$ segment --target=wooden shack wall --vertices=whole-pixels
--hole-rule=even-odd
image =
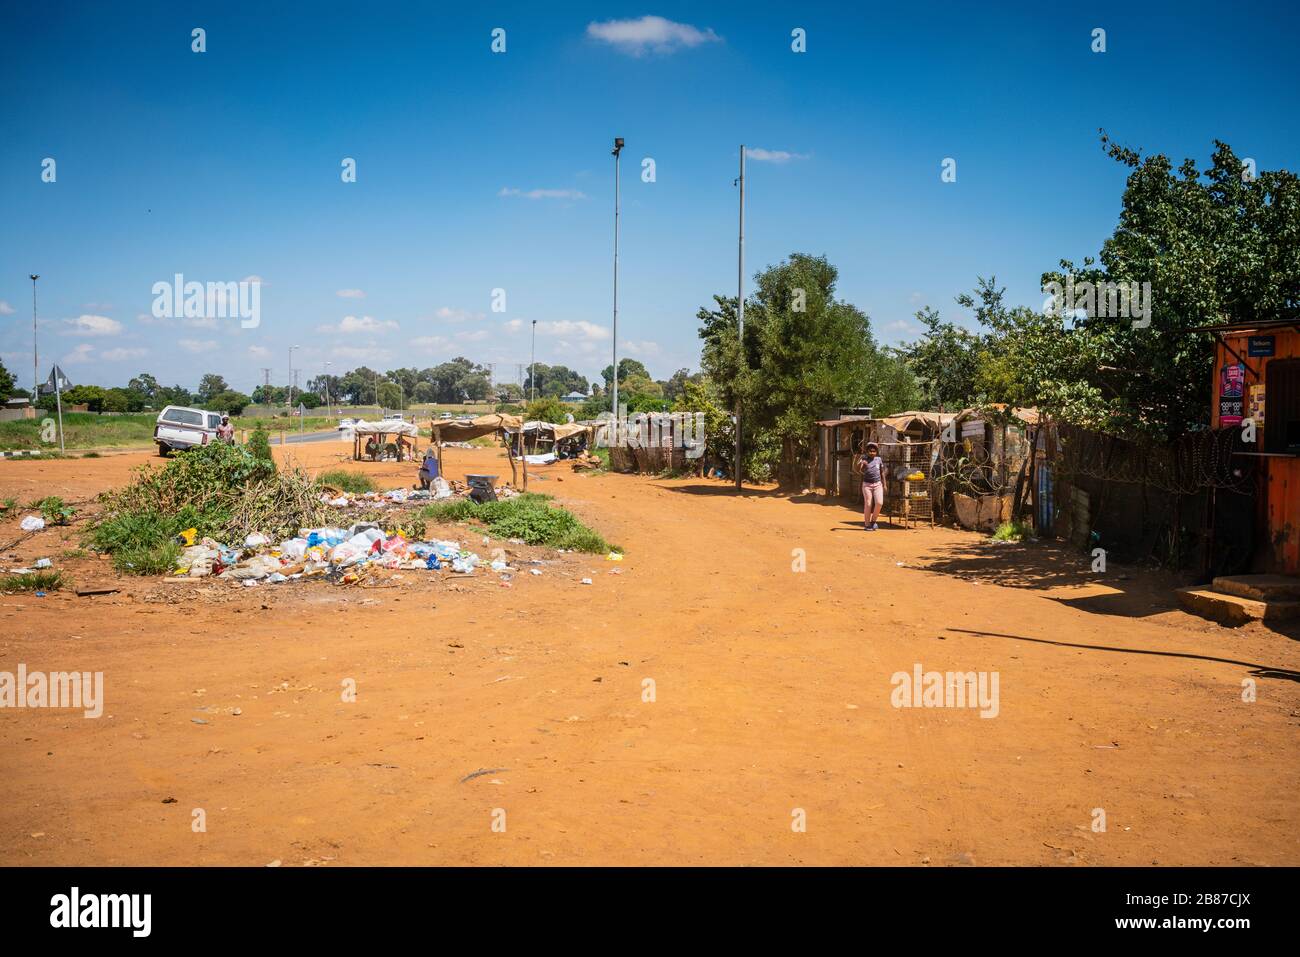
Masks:
[[[1258,570],[1300,575],[1300,456],[1269,456],[1261,460],[1257,523],[1261,529],[1265,545],[1258,557]],[[1221,371],[1225,364],[1241,362],[1245,367],[1245,399],[1248,405],[1251,385],[1264,384],[1264,432],[1268,427],[1267,366],[1276,359],[1300,358],[1300,333],[1290,329],[1269,329],[1225,335],[1216,344],[1211,389],[1211,422],[1213,428],[1220,428]],[[1248,339],[1260,335],[1275,336],[1274,356],[1266,357],[1249,356]],[[1262,434],[1258,443],[1264,447]]]

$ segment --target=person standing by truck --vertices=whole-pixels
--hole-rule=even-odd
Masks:
[[[221,421],[216,431],[218,440],[229,445],[234,445],[234,428],[231,423],[228,415],[222,414]]]
[[[885,491],[885,469],[883,461],[879,455],[879,448],[876,442],[869,442],[859,460],[859,466],[862,471],[864,508],[864,528],[869,531],[878,530],[877,520],[883,506]]]

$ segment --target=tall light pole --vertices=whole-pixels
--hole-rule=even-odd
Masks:
[[[33,358],[34,384],[31,403],[35,409],[39,391],[39,377],[37,343],[37,311],[36,282],[40,277],[36,274],[29,274],[33,285]]]
[[[332,416],[332,411],[330,399],[329,378],[329,369],[332,365],[332,361],[325,361],[324,376],[323,381],[326,401],[327,403],[327,418]]]
[[[530,363],[530,371],[529,375],[530,383],[530,401],[535,401],[535,390],[536,386],[535,373],[535,344],[537,320],[535,318],[532,322],[532,355]]]
[[[300,346],[292,345],[289,351],[289,383],[287,397],[287,410],[292,417],[293,371],[292,360],[293,352]]]
[[[620,196],[620,153],[624,146],[624,139],[616,136],[612,152],[615,159],[614,247],[613,289],[613,338],[612,391],[611,411],[613,420],[612,425],[614,431],[609,440],[611,446],[617,443],[618,391],[617,319],[618,315],[618,255]]]
[[[746,359],[743,337],[744,329],[744,202],[745,145],[740,146],[739,205],[738,289],[738,338],[739,348],[738,371],[744,373]],[[735,487],[738,491],[742,486],[742,439],[741,398],[738,390],[736,402],[735,445],[735,457],[734,468]]]

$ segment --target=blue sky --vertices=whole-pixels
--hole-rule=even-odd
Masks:
[[[503,381],[529,360],[529,325],[538,319],[537,361],[568,364],[592,378],[610,361],[613,136],[623,136],[619,353],[641,359],[658,378],[698,364],[697,309],[736,284],[736,173],[739,143],[772,155],[747,163],[747,273],[797,251],[827,255],[840,271],[839,294],[867,312],[882,343],[915,337],[912,314],[925,303],[959,318],[953,296],[995,273],[1014,301],[1040,305],[1039,275],[1062,259],[1095,254],[1116,223],[1125,170],[1100,151],[1099,126],[1128,146],[1206,162],[1217,136],[1265,168],[1300,166],[1293,45],[1300,19],[1289,4],[1059,5],[913,4],[884,9],[811,3],[402,4],[376,3],[43,3],[10,6],[0,31],[0,357],[25,387],[31,375],[31,272],[39,272],[41,372],[56,358],[74,382],[119,385],[141,370],[192,387],[210,370],[247,392],[267,368],[283,384],[291,345],[304,380],[324,369],[426,367],[458,355],[496,364]],[[153,319],[153,284],[178,274],[204,283],[262,277],[261,324]],[[191,52],[192,28],[206,29],[207,52]],[[957,160],[957,182],[940,181],[943,158]],[[357,182],[340,181],[343,158],[356,159]],[[792,29],[807,31],[807,53],[791,51]],[[1106,53],[1091,52],[1093,28],[1106,29]],[[641,181],[642,158],[655,159],[656,182]],[[506,30],[506,53],[490,50],[495,27]],[[41,182],[44,158],[56,160],[56,182]],[[506,290],[506,312],[491,311],[494,288]]]

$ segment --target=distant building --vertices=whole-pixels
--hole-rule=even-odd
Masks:
[[[575,404],[585,402],[588,397],[586,394],[577,391],[573,391],[561,397],[561,401],[565,403],[571,403]]]

